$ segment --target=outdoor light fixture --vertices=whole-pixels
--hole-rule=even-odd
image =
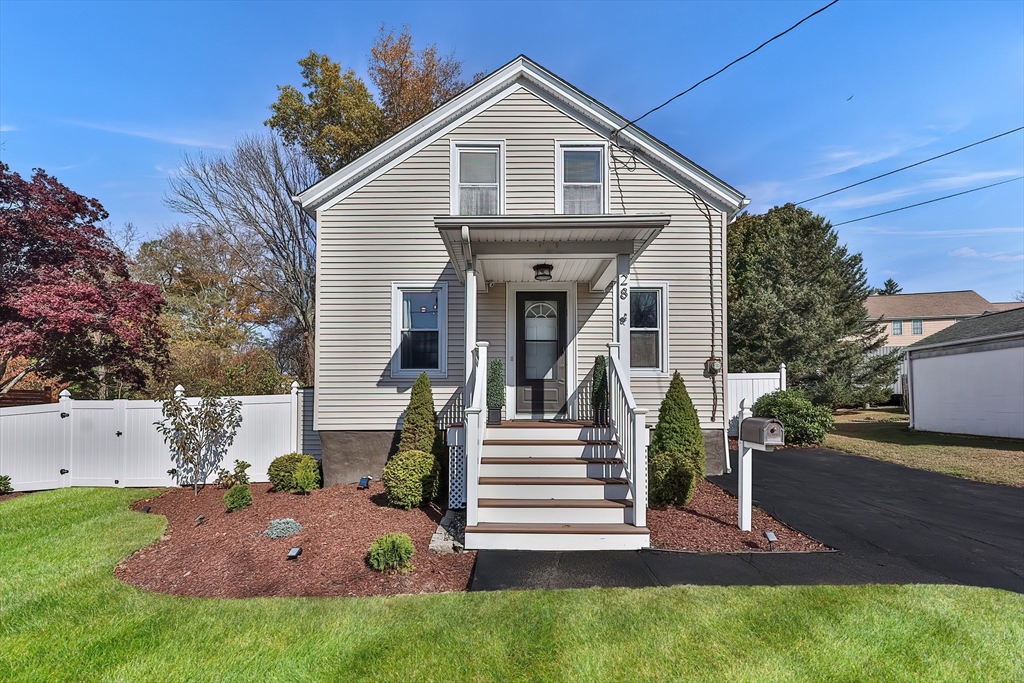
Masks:
[[[365,476],[360,479],[357,486],[358,489],[365,489],[369,487],[369,482],[373,479],[372,476]]]
[[[205,521],[205,517],[204,515],[200,515],[196,517],[194,521],[196,526],[200,525],[201,524]]]
[[[150,512],[151,508],[150,506],[144,506],[140,509],[142,513],[147,514]]]
[[[764,536],[767,540],[769,544],[769,550],[774,550],[774,543],[778,540],[774,532],[769,530],[764,532]]]
[[[552,274],[553,266],[549,264],[538,264],[532,267],[535,273],[535,280],[540,281],[550,281],[552,278]]]
[[[287,557],[288,560],[297,560],[299,556],[302,552],[302,547],[294,547],[289,550]]]

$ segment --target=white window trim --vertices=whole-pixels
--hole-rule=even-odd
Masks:
[[[392,282],[391,343],[391,378],[416,378],[424,371],[432,378],[447,378],[448,334],[448,282]],[[412,369],[402,369],[400,351],[402,328],[402,294],[406,291],[438,291],[438,358],[439,368],[434,370]]]
[[[588,140],[555,140],[555,214],[564,214],[564,191],[563,186],[564,150],[589,150],[598,149],[601,153],[602,160],[601,164],[603,189],[601,196],[602,205],[600,214],[609,214],[610,198],[609,163],[608,143],[604,141]]]
[[[903,336],[903,320],[897,320],[899,321],[894,320],[892,323],[892,333],[891,331],[892,336]],[[896,326],[897,322],[899,325],[899,332],[896,331]]]
[[[923,319],[916,319],[911,321],[912,335],[920,336],[923,335]],[[921,331],[914,331],[918,329]]]
[[[630,293],[634,290],[659,290],[659,306],[660,336],[659,344],[660,356],[660,368],[638,368],[630,367],[630,377],[664,377],[669,375],[669,335],[668,312],[669,282],[645,282],[641,283],[633,282],[630,286]],[[630,320],[630,334],[632,331],[632,320]]]
[[[450,216],[459,215],[459,151],[472,148],[498,150],[498,215],[505,215],[505,191],[506,187],[505,174],[505,165],[506,153],[505,140],[450,139]]]

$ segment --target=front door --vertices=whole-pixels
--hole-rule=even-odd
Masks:
[[[567,334],[566,316],[567,304],[565,292],[518,291],[516,295],[516,410],[516,414],[529,415],[535,418],[547,418],[565,415],[567,383],[566,362]]]

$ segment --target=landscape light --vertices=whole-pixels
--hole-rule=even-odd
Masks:
[[[357,489],[365,489],[369,487],[369,482],[373,479],[372,476],[364,476],[358,481]]]
[[[774,543],[778,540],[774,532],[769,530],[764,532],[764,537],[768,540],[769,546],[769,550],[772,551],[774,550]]]
[[[204,515],[200,515],[196,517],[194,521],[196,526],[200,525],[201,524],[205,521],[205,517]]]
[[[142,513],[147,514],[150,512],[151,508],[150,506],[144,506],[140,509]]]
[[[287,557],[288,560],[296,560],[302,552],[302,547],[294,547],[289,550]]]

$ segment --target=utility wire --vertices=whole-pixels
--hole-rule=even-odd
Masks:
[[[938,159],[981,144],[1019,131],[1024,130],[1024,126],[1022,126],[967,145],[942,154],[887,172],[817,196],[795,203],[800,205],[853,188],[858,186]]]
[[[835,227],[868,219],[912,208],[975,192],[1000,185],[1024,179],[1023,175],[1018,177],[949,195],[886,211],[838,223],[832,224]]]
[[[690,92],[700,85],[712,79],[734,65],[752,55],[774,41],[795,29],[803,23],[826,10],[835,4],[840,0],[831,0],[833,1],[805,17],[784,31],[776,35],[742,56],[734,60],[711,75],[704,78],[685,90],[677,94],[666,101],[643,114],[639,117],[628,122],[620,128],[614,131],[613,137],[626,128],[635,124],[650,114],[661,109],[680,97]]]

